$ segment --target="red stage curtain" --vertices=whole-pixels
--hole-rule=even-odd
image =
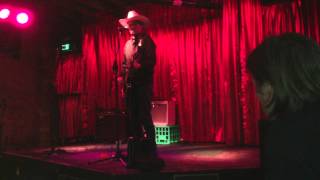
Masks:
[[[84,92],[83,85],[84,75],[86,74],[83,73],[85,68],[83,62],[82,57],[71,55],[66,56],[58,56],[57,60],[58,62],[58,67],[56,77],[57,91],[59,99],[60,109],[60,122],[59,124],[60,136],[64,138],[71,138],[79,135],[79,131],[83,128],[80,127],[86,122],[83,122],[81,111],[82,110],[81,103],[81,98]]]
[[[257,0],[228,0],[223,2],[222,9],[202,9],[187,7],[173,7],[147,4],[134,7],[137,11],[149,17],[152,22],[150,33],[157,46],[157,62],[155,73],[154,96],[175,101],[177,105],[178,120],[181,136],[184,140],[192,142],[219,142],[229,144],[258,144],[258,121],[262,115],[252,82],[245,69],[247,55],[265,36],[291,31],[306,33],[319,41],[319,4],[314,0],[302,3],[298,0],[289,3],[264,6]],[[80,128],[75,135],[83,135],[94,134],[95,112],[99,109],[110,109],[116,106],[117,100],[123,108],[123,103],[120,96],[116,97],[112,68],[115,61],[120,66],[122,55],[122,48],[129,35],[116,32],[117,18],[107,18],[102,23],[84,28],[83,54],[82,58],[77,58],[78,66],[70,64],[72,57],[67,58],[61,62],[58,68],[58,75],[57,82],[63,93],[72,93],[75,86],[80,88],[76,90],[81,92],[80,105],[73,107],[85,109],[86,118],[80,117],[81,121],[72,119],[77,117],[64,114],[62,123],[69,124],[68,122],[83,123],[74,127]],[[61,105],[62,109],[67,108]]]

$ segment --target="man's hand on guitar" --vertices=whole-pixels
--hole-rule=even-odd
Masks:
[[[122,63],[122,68],[124,69],[128,69],[129,68],[127,64],[128,63]]]
[[[133,67],[134,69],[138,69],[141,68],[141,64],[136,61],[133,62]]]
[[[124,83],[124,78],[122,76],[118,76],[117,79],[118,83],[122,83],[120,84]]]

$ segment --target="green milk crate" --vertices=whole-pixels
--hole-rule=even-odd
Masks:
[[[178,126],[155,126],[156,136],[156,144],[170,144],[179,142],[180,137],[179,128]]]

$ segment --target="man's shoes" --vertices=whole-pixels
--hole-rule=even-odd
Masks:
[[[149,139],[142,139],[129,138],[128,141],[127,153],[128,155],[126,159],[127,166],[125,167],[130,168],[132,168],[144,170],[157,170],[161,169],[164,165],[164,161],[158,157],[156,145],[154,141]]]
[[[128,156],[124,157],[123,159],[125,163],[125,167],[129,169],[131,169],[136,168],[135,164],[131,159],[130,161]]]

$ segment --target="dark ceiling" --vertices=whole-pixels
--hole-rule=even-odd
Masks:
[[[171,6],[178,2],[182,2],[181,6],[191,6],[201,8],[220,8],[222,0],[39,0],[45,10],[44,14],[49,14],[53,21],[58,27],[68,29],[80,28],[83,24],[88,23],[93,23],[98,20],[108,15],[118,18],[122,18],[126,16],[127,11],[133,6],[144,3],[151,3]],[[33,4],[37,4],[37,0],[33,0]]]
[[[55,18],[60,20],[64,22],[73,23],[81,19],[82,23],[95,19],[107,14],[111,15],[118,18],[125,16],[130,7],[138,4],[145,3],[152,3],[166,5],[172,5],[177,3],[182,2],[182,5],[187,6],[191,6],[203,8],[219,8],[221,0],[46,0],[44,6],[50,7],[51,14],[55,14]]]
[[[27,7],[35,10],[41,17],[45,21],[45,19],[50,18],[50,20],[59,24],[63,26],[72,26],[76,24],[82,24],[91,21],[108,14],[118,18],[125,16],[130,7],[138,4],[145,3],[152,3],[166,5],[171,5],[178,4],[182,3],[181,6],[190,6],[204,8],[220,8],[222,0],[1,0],[1,4],[5,3],[10,4],[15,4]]]
[[[131,9],[134,6],[144,3],[151,3],[172,6],[174,5],[189,6],[201,8],[210,8],[208,9],[221,8],[222,0],[1,0],[0,4],[9,4],[29,8],[33,11],[40,26],[47,24],[49,28],[55,34],[53,38],[60,38],[71,33],[78,32],[82,25],[89,23],[93,23],[108,15],[118,18],[122,18],[126,16],[127,11]]]

